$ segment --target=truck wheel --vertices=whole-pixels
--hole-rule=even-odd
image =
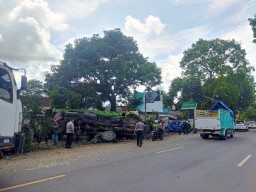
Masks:
[[[108,142],[114,141],[116,138],[116,134],[112,131],[104,131],[106,132],[102,132],[101,134],[103,141]]]
[[[225,140],[229,139],[228,138],[228,134],[226,130],[225,135],[223,138]]]
[[[201,137],[204,139],[208,139],[209,137],[209,135],[205,134],[201,134]]]
[[[0,159],[4,157],[4,154],[2,150],[0,148]]]

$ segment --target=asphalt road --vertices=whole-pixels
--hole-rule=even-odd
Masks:
[[[18,163],[14,172],[15,165],[10,166],[10,173],[4,166],[4,161],[0,163],[0,191],[39,192],[98,192],[102,191],[107,192],[192,192],[256,192],[256,130],[252,130],[248,132],[237,132],[234,137],[225,141],[213,139],[204,140],[200,138],[199,134],[181,135],[172,135],[164,138],[164,141],[145,141],[142,147],[137,147],[133,141],[126,144],[115,144],[114,149],[110,147],[103,150],[98,155],[91,158],[85,155],[78,158],[74,161],[70,161],[66,163],[60,163],[55,166],[48,166],[32,169],[27,169]],[[40,161],[37,156],[33,161]],[[102,147],[108,145],[114,144],[103,144]],[[67,154],[70,152],[66,149]]]

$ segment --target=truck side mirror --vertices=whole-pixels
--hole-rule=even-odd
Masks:
[[[19,89],[23,90],[27,88],[27,77],[23,75],[21,77],[21,88]]]

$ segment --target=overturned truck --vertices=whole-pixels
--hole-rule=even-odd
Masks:
[[[53,109],[52,113],[53,115],[53,119],[54,125],[52,126],[57,126],[59,135],[66,135],[66,124],[71,118],[74,119],[75,131],[75,135],[77,139],[81,136],[88,136],[89,140],[94,142],[107,141],[116,141],[117,138],[134,138],[134,133],[135,125],[141,117],[132,112],[129,112],[125,114],[122,114],[118,112],[103,111],[95,110],[83,110],[61,109]]]

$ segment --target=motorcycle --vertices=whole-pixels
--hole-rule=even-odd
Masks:
[[[161,140],[163,140],[163,130],[159,129],[157,130],[153,130],[151,134],[152,134],[152,141],[154,141],[158,139]]]

